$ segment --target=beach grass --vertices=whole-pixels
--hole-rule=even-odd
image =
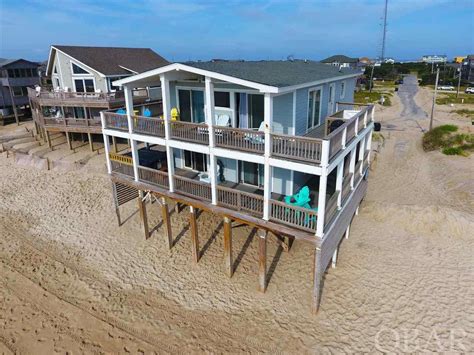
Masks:
[[[468,156],[474,149],[474,134],[468,133],[458,133],[458,126],[449,124],[436,127],[424,134],[423,139],[423,147],[425,151],[441,150],[443,154],[450,155],[455,155]]]
[[[361,91],[363,90],[356,92],[354,95],[354,100],[357,102],[368,104],[372,104],[379,103],[383,94],[384,98],[384,102],[383,106],[390,106],[392,105],[390,97],[394,94],[388,92],[371,91],[373,92],[365,91]]]

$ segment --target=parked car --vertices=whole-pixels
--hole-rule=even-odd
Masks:
[[[469,87],[465,89],[465,93],[470,94],[474,94],[474,87]]]
[[[439,91],[440,90],[444,90],[453,91],[455,90],[454,86],[448,85],[442,85],[438,86]]]

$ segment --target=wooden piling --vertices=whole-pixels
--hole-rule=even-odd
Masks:
[[[66,131],[65,133],[67,140],[67,142],[69,149],[70,150],[74,149],[72,148],[72,144],[69,132]]]
[[[113,150],[114,153],[118,153],[117,143],[116,141],[116,137],[114,136],[112,136],[112,140]]]
[[[265,292],[266,288],[266,255],[267,231],[261,230],[260,229],[258,233],[259,241],[259,291],[261,292]]]
[[[92,139],[92,135],[91,133],[87,133],[88,137],[89,145],[92,152],[94,152],[94,148]]]
[[[318,312],[321,298],[322,274],[321,259],[321,255],[320,250],[316,248],[314,254],[313,278],[313,290],[312,311],[314,315]]]
[[[45,130],[46,134],[46,138],[48,145],[49,148],[52,149],[52,143],[49,131]]]
[[[198,232],[196,218],[196,210],[193,206],[189,206],[190,209],[189,218],[190,227],[192,240],[194,261],[197,262],[195,263],[199,262],[199,249]]]
[[[149,231],[147,215],[146,208],[146,203],[143,199],[144,195],[143,191],[139,191],[138,204],[140,215],[141,220],[143,224],[143,230],[145,235],[145,239],[149,239]]]
[[[232,222],[230,218],[226,217],[224,217],[224,257],[226,270],[229,277],[232,277],[233,273],[233,269],[232,248]]]
[[[167,202],[165,197],[161,197],[160,201],[162,213],[163,222],[165,223],[167,232],[168,242],[169,249],[171,249],[173,244],[172,236],[172,232],[170,218],[169,210]]]

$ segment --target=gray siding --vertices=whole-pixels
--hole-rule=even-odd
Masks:
[[[281,124],[284,129],[283,134],[294,134],[293,119],[293,93],[289,93],[287,94],[281,95],[274,97],[273,104],[273,121]]]
[[[273,173],[272,192],[284,195],[290,195],[293,193],[293,189],[291,175],[291,170],[273,167]]]

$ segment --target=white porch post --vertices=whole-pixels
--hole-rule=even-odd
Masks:
[[[368,159],[368,165],[370,162],[371,149],[372,141],[372,130],[370,130],[367,134],[367,145],[366,150],[368,150],[367,161]]]
[[[344,160],[342,160],[338,165],[336,169],[337,169],[336,182],[336,191],[339,191],[339,194],[337,202],[338,208],[341,208],[342,204],[342,188],[343,180],[344,164]]]
[[[109,142],[108,137],[104,132],[103,134],[104,146],[106,158],[106,163],[108,174],[110,174],[112,173],[112,169],[110,159],[110,155],[109,157],[110,151],[110,146]],[[105,119],[104,114],[101,110],[100,114],[102,129],[103,132],[106,127],[105,126]],[[65,133],[68,134],[68,132]]]
[[[170,132],[170,114],[171,108],[169,88],[169,81],[166,77],[165,74],[161,74],[160,76],[162,95],[162,99],[163,115],[165,132],[166,148],[167,160],[168,176],[168,180],[169,188],[170,192],[174,192],[174,182],[173,177],[175,173],[174,159],[173,154],[173,149],[168,144],[171,135]]]
[[[320,176],[319,188],[318,203],[317,226],[316,232],[316,236],[322,238],[324,233],[325,219],[326,192],[327,190],[327,180],[329,157],[330,142],[327,140],[322,140],[322,147],[321,164],[322,172]]]
[[[134,112],[132,90],[130,86],[126,85],[124,87],[125,101],[127,113],[127,117],[130,140],[132,155],[133,165],[134,177],[135,181],[139,181],[139,175],[138,171],[139,159],[137,145],[136,141],[132,139],[131,135],[133,131],[133,118]]]
[[[355,155],[356,157],[355,150],[356,149],[355,147],[352,151],[351,149],[350,156],[349,173],[352,173],[350,185],[352,190],[354,188],[354,184],[355,176],[354,178],[355,172]]]
[[[209,176],[211,183],[211,192],[212,204],[217,205],[217,169],[216,158],[213,149],[215,145],[214,126],[213,128],[214,120],[215,105],[214,102],[214,84],[211,79],[212,78],[205,76],[205,112],[206,120],[208,127],[209,134],[210,156],[210,167]]]
[[[270,202],[272,186],[271,182],[272,180],[272,169],[269,163],[271,152],[271,134],[273,114],[273,98],[270,93],[265,93],[264,100],[264,121],[265,125],[264,134],[265,135],[264,142],[264,185],[264,204],[263,219],[268,220],[270,213]]]

